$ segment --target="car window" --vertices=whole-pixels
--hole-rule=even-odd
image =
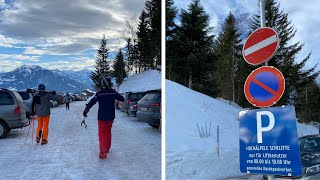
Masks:
[[[134,93],[136,94],[131,94],[129,95],[129,99],[133,101],[137,101],[141,99],[145,94],[146,93]]]
[[[313,152],[317,151],[318,153],[320,150],[320,137],[312,137],[310,138],[304,138],[300,139],[300,151],[303,152],[309,151]]]
[[[153,92],[155,93],[149,93],[143,97],[143,100],[148,101],[153,100],[159,102],[160,102],[161,98],[161,94],[159,93]]]
[[[18,92],[22,98],[24,100],[28,100],[30,97],[29,93],[25,92]]]
[[[12,105],[14,104],[14,100],[12,96],[11,97],[10,93],[6,92],[0,92],[0,105]]]

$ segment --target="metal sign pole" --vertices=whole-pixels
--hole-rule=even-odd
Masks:
[[[217,125],[217,152],[219,158],[219,125]]]
[[[265,14],[265,0],[260,0],[260,10],[261,24],[261,28],[266,27]],[[273,175],[269,175],[267,176],[268,180],[273,180],[274,178],[274,176]],[[266,61],[265,64],[265,66],[268,66],[268,61]]]
[[[260,0],[260,10],[261,24],[261,28],[266,27],[265,14],[265,0]],[[265,62],[265,66],[268,66],[268,62]]]

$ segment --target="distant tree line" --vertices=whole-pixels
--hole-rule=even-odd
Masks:
[[[140,15],[137,27],[127,22],[128,30],[126,30],[131,32],[127,33],[124,38],[126,42],[126,46],[122,48],[120,47],[113,63],[113,67],[111,69],[111,62],[108,58],[110,50],[107,46],[107,40],[104,34],[103,36],[100,45],[96,55],[95,62],[95,70],[91,74],[91,78],[95,85],[94,85],[97,89],[101,88],[101,78],[98,72],[99,71],[106,77],[115,77],[118,85],[126,78],[128,74],[135,73],[139,73],[145,70],[150,69],[161,69],[161,1],[157,0],[146,0],[145,6]]]
[[[253,107],[246,99],[243,90],[244,83],[249,74],[258,67],[249,65],[242,57],[242,47],[246,37],[252,32],[260,27],[260,17],[259,12],[248,18],[244,18],[243,14],[237,14],[230,12],[224,21],[220,32],[216,35],[213,34],[213,28],[209,24],[209,16],[205,11],[199,0],[195,0],[189,5],[187,10],[182,9],[179,11],[173,4],[173,0],[166,0],[166,78],[213,97],[220,97],[235,102],[244,107]],[[298,62],[296,57],[302,49],[304,44],[297,42],[291,42],[296,33],[296,29],[288,19],[288,13],[286,13],[280,8],[280,4],[273,0],[266,0],[266,26],[275,29],[278,33],[280,37],[280,47],[277,53],[267,64],[278,68],[283,74],[285,78],[285,91],[282,97],[274,106],[291,104],[295,106],[299,120],[303,122],[316,121],[320,121],[320,88],[316,81],[319,71],[316,71],[316,66],[309,69],[305,66],[311,55],[311,53]],[[245,24],[249,31],[243,28]]]

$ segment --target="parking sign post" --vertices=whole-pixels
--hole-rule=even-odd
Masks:
[[[301,176],[302,172],[300,154],[297,130],[296,121],[296,116],[294,106],[284,106],[282,107],[276,107],[242,111],[239,113],[240,141],[240,171],[244,173],[261,174],[267,174],[271,179],[274,175],[295,176]]]
[[[274,175],[301,176],[302,172],[296,124],[296,119],[294,106],[268,108],[276,103],[283,95],[285,88],[285,78],[279,70],[272,66],[268,66],[268,62],[276,53],[279,47],[280,39],[277,32],[270,27],[266,27],[265,12],[265,0],[260,0],[260,9],[261,27],[249,35],[243,46],[242,52],[244,60],[251,65],[258,65],[262,64],[265,65],[253,71],[248,77],[244,86],[244,92],[247,99],[253,106],[267,109],[260,109],[241,111],[239,115],[240,133],[240,171],[244,173],[252,173],[268,175],[268,179],[274,179]]]

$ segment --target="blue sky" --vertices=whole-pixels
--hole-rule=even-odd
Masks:
[[[126,29],[126,20],[132,24],[136,24],[141,11],[144,7],[145,0],[74,0],[70,1],[60,0],[44,0],[40,1],[36,0],[0,0],[0,72],[5,72],[10,71],[22,65],[39,65],[45,68],[52,69],[67,69],[78,70],[86,68],[92,68],[94,64],[94,58],[101,39],[104,33],[108,41],[108,46],[111,52],[117,52],[117,50],[125,45],[124,37],[128,36]],[[111,53],[109,57],[112,59],[116,53]]]
[[[295,60],[300,61],[307,56],[310,51],[312,54],[309,61],[306,65],[307,68],[313,67],[315,65],[320,62],[320,33],[319,29],[320,25],[320,17],[319,19],[320,12],[318,7],[320,7],[320,1],[308,0],[281,0],[280,4],[280,8],[284,10],[284,12],[288,13],[288,17],[292,22],[297,31],[296,36],[292,39],[292,43],[300,42],[306,44]],[[221,25],[226,17],[230,11],[234,13],[241,14],[249,13],[249,16],[253,14],[259,14],[259,0],[201,0],[200,3],[204,8],[206,12],[210,15],[210,24],[214,29],[213,34],[217,35],[221,29]],[[175,6],[186,10],[188,5],[193,0],[175,0]],[[316,70],[320,70],[320,63],[319,65]],[[241,27],[248,28],[243,26]]]
[[[52,1],[22,0],[0,0],[0,72],[10,71],[23,64],[32,65],[39,65],[51,69],[69,69],[78,70],[86,68],[93,68],[96,50],[99,46],[102,34],[105,34],[108,39],[108,46],[112,51],[116,51],[119,47],[123,47],[125,43],[122,38],[128,34],[125,32],[127,19],[134,24],[138,19],[140,13],[144,6],[145,0],[75,0],[71,1],[57,0]],[[320,26],[319,9],[320,1],[304,0],[281,0],[281,8],[289,14],[289,18],[297,31],[296,35],[292,42],[300,41],[305,44],[304,48],[297,58],[297,61],[303,59],[309,52],[313,53],[307,65],[308,69],[319,62],[320,56],[320,32],[318,29]],[[213,34],[218,34],[225,17],[230,11],[242,14],[246,13],[253,14],[259,13],[258,0],[201,0],[201,3],[210,17],[210,25],[214,27]],[[188,4],[193,0],[175,0],[175,5],[179,8],[187,9]],[[320,66],[316,69],[320,70]]]

